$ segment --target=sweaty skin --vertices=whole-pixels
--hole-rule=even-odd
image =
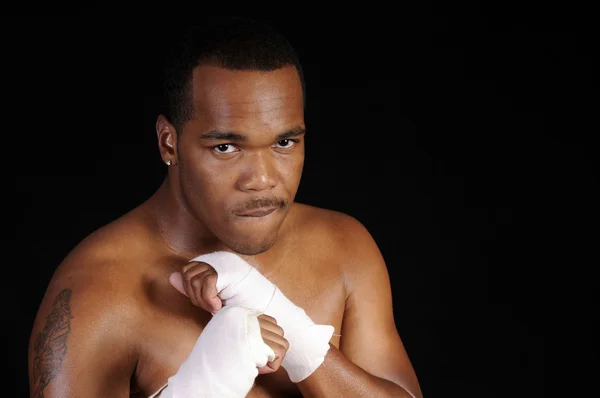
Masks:
[[[165,181],[147,201],[82,240],[57,268],[38,311],[30,339],[29,368],[31,397],[148,397],[160,388],[186,359],[211,315],[172,287],[168,277],[198,255],[215,250],[236,251],[282,290],[289,299],[305,310],[315,323],[334,325],[335,331],[325,363],[312,375],[297,385],[289,381],[283,367],[273,373],[259,375],[249,397],[368,395],[373,396],[421,396],[419,385],[394,323],[389,280],[385,262],[368,231],[351,216],[294,202],[300,181],[304,159],[304,114],[301,85],[295,68],[290,66],[269,72],[228,70],[210,64],[197,67],[193,76],[194,117],[178,135],[166,117],[158,117],[156,129],[162,161],[172,160]],[[267,206],[275,211],[263,217],[251,217],[253,211]]]

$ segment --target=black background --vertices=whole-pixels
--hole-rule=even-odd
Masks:
[[[544,348],[551,329],[577,318],[572,307],[566,308],[564,297],[586,303],[591,297],[582,252],[595,241],[586,231],[595,213],[592,195],[597,184],[592,139],[597,128],[592,117],[592,46],[585,9],[571,15],[558,8],[459,5],[338,10],[330,16],[296,4],[279,17],[267,18],[295,44],[304,65],[308,89],[306,166],[297,201],[349,213],[368,227],[386,259],[392,283],[397,324],[426,396],[544,396]],[[154,192],[166,174],[156,146],[154,123],[160,104],[161,56],[175,28],[189,23],[204,10],[184,7],[167,14],[156,8],[125,13],[98,7],[69,17],[7,17],[3,27],[4,57],[4,166],[15,175],[15,191],[7,191],[5,213],[13,219],[17,230],[2,237],[8,251],[4,305],[16,309],[14,326],[2,328],[12,354],[17,396],[27,396],[27,344],[35,312],[55,267],[84,236],[136,206]]]

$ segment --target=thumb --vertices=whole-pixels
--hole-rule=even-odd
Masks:
[[[180,272],[175,272],[171,274],[170,273],[169,280],[170,284],[177,290],[184,295],[188,297],[189,297],[185,290],[183,286],[182,276]]]

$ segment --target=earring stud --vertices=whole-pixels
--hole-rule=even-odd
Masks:
[[[171,160],[167,160],[165,163],[169,166],[171,165]]]

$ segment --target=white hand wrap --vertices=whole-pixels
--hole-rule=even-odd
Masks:
[[[316,325],[303,309],[291,302],[276,286],[240,257],[230,252],[215,252],[196,257],[192,261],[203,262],[212,266],[218,274],[217,283],[217,291],[224,305],[242,307],[257,310],[275,318],[278,324],[284,331],[284,336],[289,343],[289,348],[282,363],[292,382],[297,383],[311,375],[323,362],[330,347],[329,343],[334,331],[334,327],[329,325]]]
[[[275,354],[271,348],[263,342],[258,319],[259,312],[239,307],[227,307],[217,312],[203,330],[190,354],[181,366],[176,374],[168,379],[168,385],[161,393],[160,398],[183,398],[202,397],[237,398],[246,397],[253,385],[255,379],[258,374],[258,367],[264,366],[275,359]]]

